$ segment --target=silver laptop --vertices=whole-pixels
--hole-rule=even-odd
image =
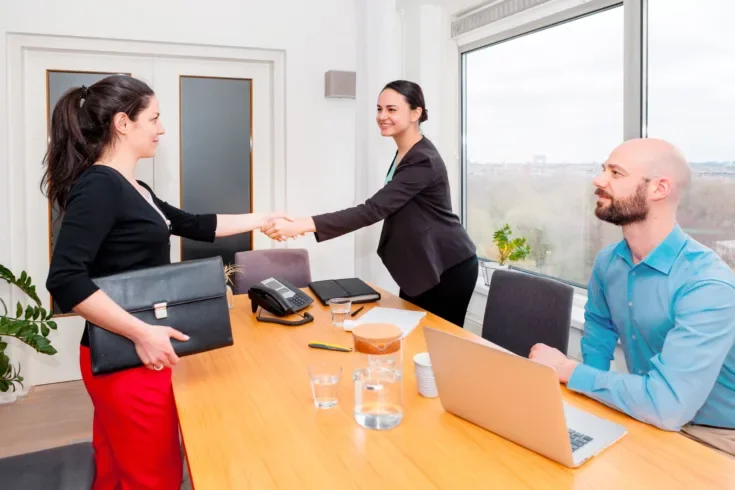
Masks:
[[[614,443],[628,432],[624,427],[566,404],[562,399],[562,394],[556,371],[551,368],[501,349],[480,338],[475,340],[461,337],[425,326],[424,332],[441,402],[445,410],[466,420],[570,468],[577,467]]]

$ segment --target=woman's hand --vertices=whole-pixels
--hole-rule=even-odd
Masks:
[[[277,219],[284,219],[293,222],[295,219],[284,212],[276,211],[274,212],[263,213],[263,223],[261,226],[261,228],[267,225],[273,221]]]
[[[315,231],[315,227],[312,218],[303,218],[292,220],[278,218],[268,223],[261,228],[262,232],[274,240],[281,241],[301,235],[303,236],[305,233]]]
[[[156,370],[160,370],[164,367],[172,367],[177,363],[179,359],[174,350],[170,340],[172,338],[181,341],[186,341],[190,338],[182,333],[170,327],[146,325],[143,329],[141,334],[134,340],[136,351],[144,365],[150,369]]]

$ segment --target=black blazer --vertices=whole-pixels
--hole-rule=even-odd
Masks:
[[[391,181],[363,204],[336,212],[313,216],[317,241],[329,240],[384,220],[377,252],[391,275],[403,292],[410,296],[416,296],[427,291],[439,283],[441,274],[446,270],[475,255],[476,249],[457,216],[452,212],[450,191],[446,167],[436,147],[425,136],[409,150],[398,165]]]

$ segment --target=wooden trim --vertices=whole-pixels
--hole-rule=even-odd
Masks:
[[[179,102],[179,115],[178,119],[179,127],[179,172],[179,206],[183,211],[183,164],[182,166],[183,158],[182,128],[183,124],[182,105],[183,80],[184,76],[179,75],[179,92],[178,96]],[[183,243],[184,237],[179,237],[179,261],[183,262]]]
[[[253,105],[254,79],[249,79],[250,83],[250,124],[249,145],[250,149],[249,178],[250,209],[250,213],[254,213],[254,188],[253,184],[254,164],[254,151],[253,128],[254,122],[253,118],[254,110]],[[250,250],[254,250],[254,236],[255,232],[254,230],[250,232]]]
[[[249,144],[250,148],[249,175],[250,202],[249,203],[250,213],[253,213],[254,200],[253,177],[254,148],[253,137],[253,102],[254,80],[250,78],[229,77],[194,75],[179,75],[179,199],[180,207],[183,207],[183,174],[182,127],[183,123],[182,110],[182,82],[184,78],[201,79],[247,81],[250,83],[250,102],[249,107],[250,111]],[[180,247],[180,260],[183,260],[183,238],[179,239]],[[250,245],[252,251],[254,247],[254,231],[250,233]]]

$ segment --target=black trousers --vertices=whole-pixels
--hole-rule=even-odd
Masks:
[[[403,299],[445,320],[458,326],[463,327],[469,303],[478,278],[478,256],[473,256],[468,259],[448,269],[441,275],[439,283],[431,289],[415,297],[410,297],[401,290],[399,296]]]

